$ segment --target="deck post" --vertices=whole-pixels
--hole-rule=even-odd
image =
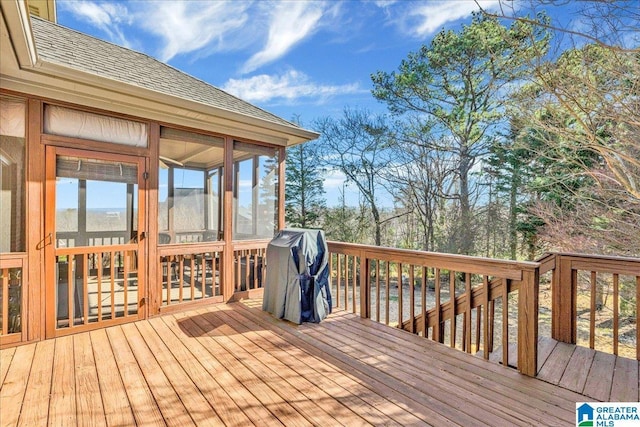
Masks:
[[[233,154],[234,142],[231,137],[225,137],[224,160],[224,186],[223,213],[223,238],[225,246],[222,255],[222,284],[221,288],[224,301],[228,303],[232,299],[235,289],[234,259],[233,232],[234,223],[232,218],[233,212],[232,208],[233,204]]]
[[[537,354],[538,332],[538,309],[539,287],[539,268],[528,270],[523,270],[523,274],[519,289],[518,300],[518,370],[523,374],[530,376],[536,376],[537,372]]]
[[[576,272],[572,267],[571,259],[565,256],[557,255],[556,266],[553,271],[552,286],[552,339],[571,344],[576,343],[576,313],[575,292],[577,277]]]

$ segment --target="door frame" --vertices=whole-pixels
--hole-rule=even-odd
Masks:
[[[46,177],[44,204],[44,237],[45,246],[44,261],[45,273],[44,277],[45,297],[45,337],[49,338],[71,334],[144,319],[147,315],[147,305],[149,284],[148,279],[149,259],[147,255],[148,247],[148,186],[147,157],[124,154],[119,154],[47,145],[45,156],[45,179]],[[55,270],[56,244],[56,160],[58,155],[78,157],[99,160],[119,162],[137,165],[138,196],[137,239],[137,287],[138,309],[137,314],[89,323],[57,329],[57,287]]]

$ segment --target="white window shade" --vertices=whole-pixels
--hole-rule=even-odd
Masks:
[[[21,138],[25,138],[25,123],[26,107],[24,102],[5,98],[0,98],[0,135],[16,137]]]
[[[79,111],[62,107],[46,105],[44,112],[44,132],[48,134],[77,138],[137,147],[148,147],[148,130],[146,124],[128,120]]]

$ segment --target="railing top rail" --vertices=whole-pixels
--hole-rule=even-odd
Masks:
[[[383,260],[407,262],[432,267],[448,269],[476,274],[483,274],[515,280],[522,280],[522,271],[533,271],[541,265],[537,262],[502,260],[462,255],[383,247],[349,243],[328,241],[329,251],[355,251],[364,252],[367,257]]]
[[[544,262],[547,258],[552,257],[559,256],[575,258],[586,259],[590,259],[605,260],[617,262],[623,262],[640,263],[640,258],[632,257],[628,257],[608,255],[588,254],[575,253],[555,252],[547,252],[536,260],[536,262]]]
[[[572,269],[577,270],[628,275],[636,276],[640,276],[640,258],[623,257],[615,256],[569,253],[547,253],[536,261],[541,262],[540,274],[543,274],[556,267],[558,260],[568,261]]]
[[[201,242],[196,244],[186,244],[164,245],[158,246],[158,252],[159,256],[186,255],[197,254],[211,252],[221,252],[224,248],[224,243],[216,242]]]
[[[87,253],[100,253],[115,252],[135,250],[138,249],[138,244],[134,243],[126,243],[128,244],[110,245],[84,246],[69,247],[61,248],[55,248],[55,256],[70,255],[81,255]]]
[[[233,242],[234,250],[255,249],[265,248],[269,243],[272,239],[253,239],[249,240],[234,240]]]

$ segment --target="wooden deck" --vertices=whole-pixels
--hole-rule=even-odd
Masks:
[[[320,324],[295,325],[275,319],[260,310],[260,300],[240,303],[214,305],[201,309],[7,349],[0,351],[0,422],[1,426],[24,425],[226,425],[301,425],[466,425],[573,425],[575,421],[575,402],[585,400],[584,396],[411,334],[339,311]]]
[[[585,396],[585,401],[634,402],[640,401],[640,361],[626,358],[576,345],[559,342],[548,337],[540,337],[538,341],[538,371],[537,378]],[[518,365],[515,356],[518,350],[514,344],[509,346],[509,364],[512,368]],[[502,347],[490,354],[489,360],[495,363],[502,364]],[[482,358],[482,351],[475,355]]]
[[[579,346],[559,342],[549,338],[539,340],[539,369],[537,377],[541,379],[587,396],[589,400],[635,402],[640,401],[639,388],[639,373],[640,363],[634,359],[625,358]]]

